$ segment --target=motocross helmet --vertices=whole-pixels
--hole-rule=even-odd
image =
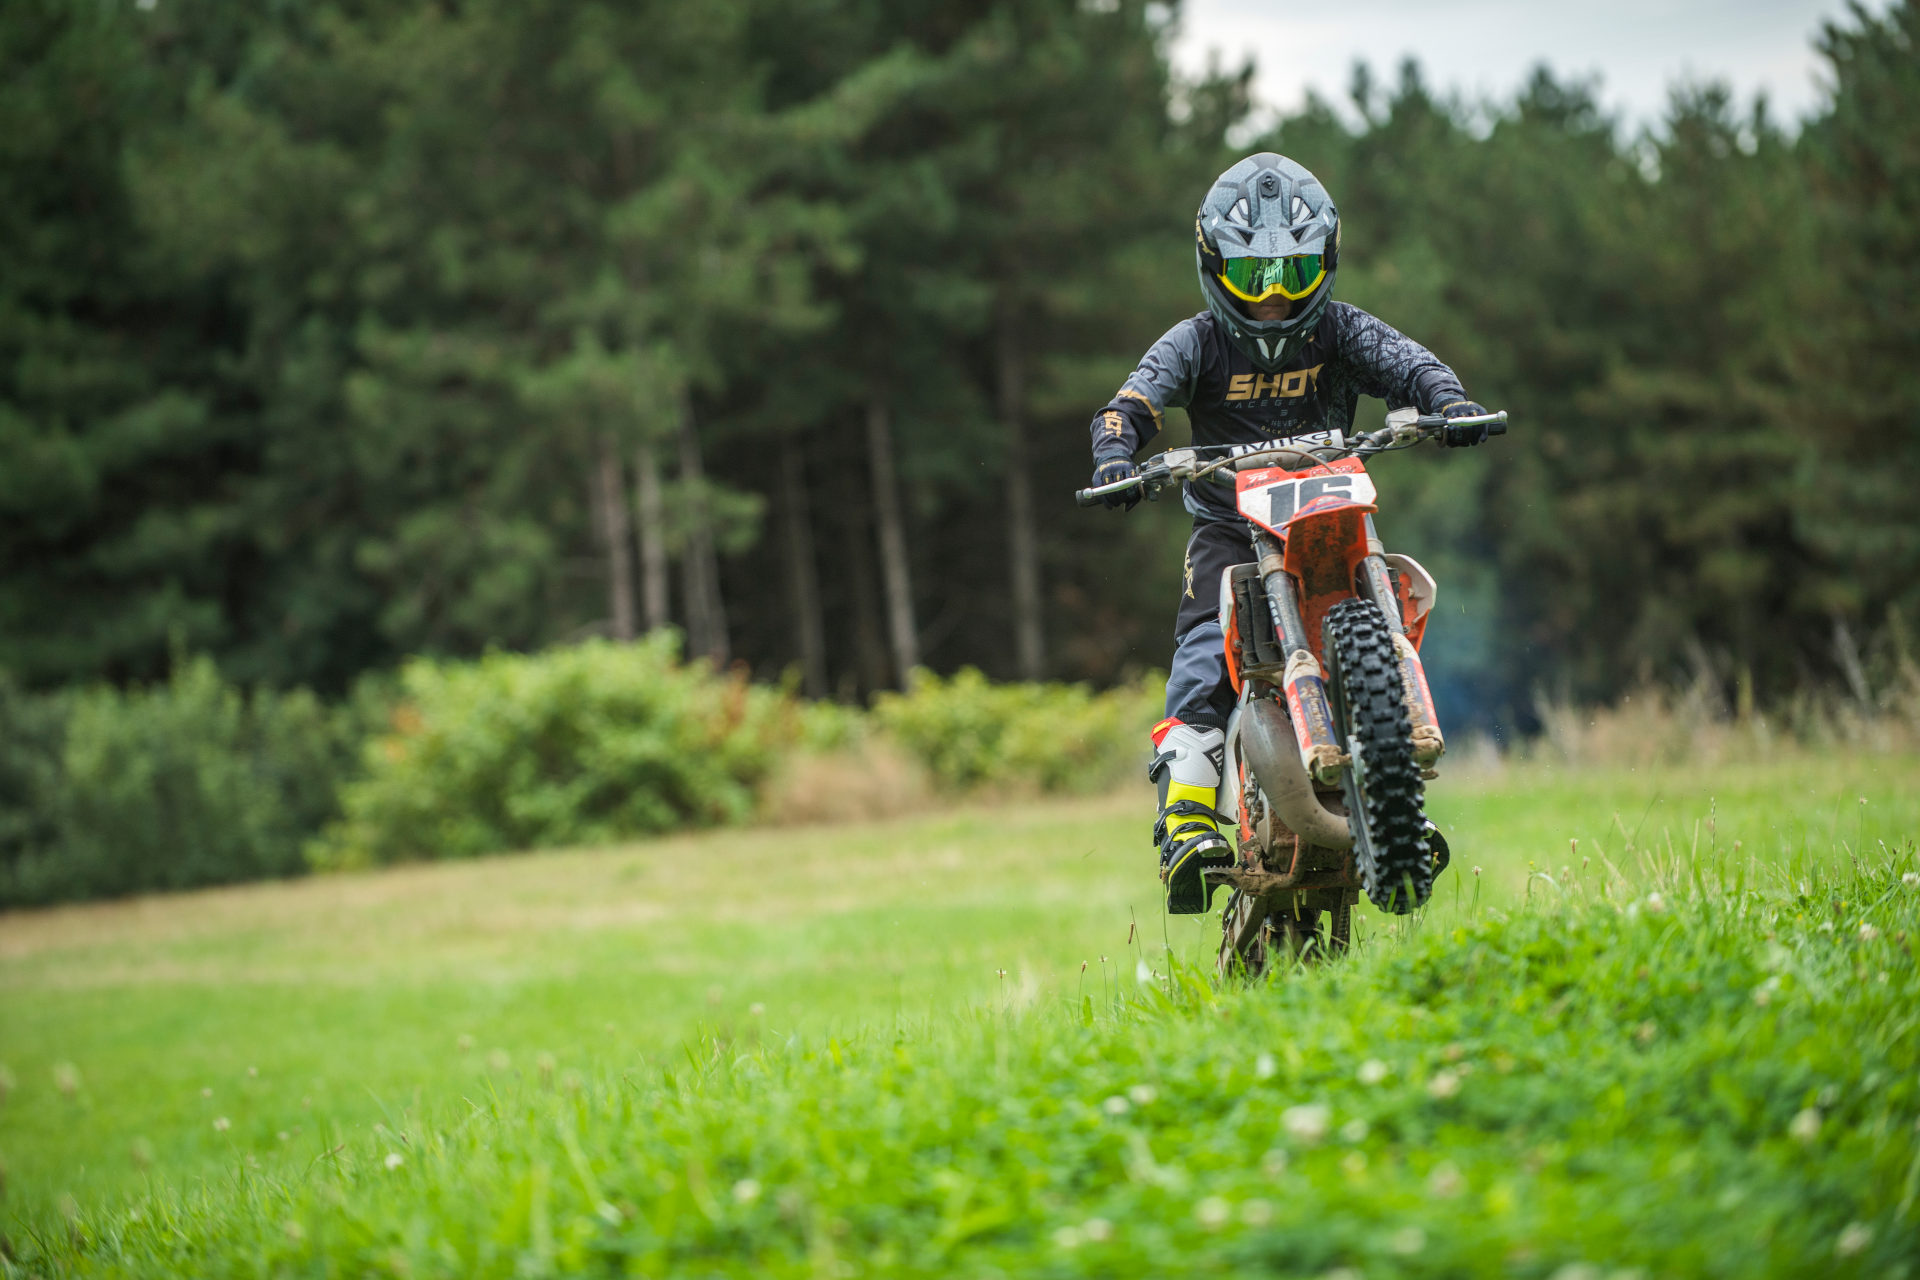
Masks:
[[[1200,206],[1196,221],[1196,253],[1199,277],[1208,308],[1231,342],[1265,373],[1277,370],[1311,337],[1330,302],[1338,257],[1339,225],[1337,209],[1318,180],[1299,163],[1267,151],[1243,159],[1219,177]],[[1294,304],[1286,320],[1255,321],[1246,307],[1252,303],[1282,295]]]

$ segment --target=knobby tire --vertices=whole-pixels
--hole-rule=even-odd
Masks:
[[[1375,603],[1353,597],[1335,604],[1327,613],[1323,628],[1323,650],[1328,660],[1335,727],[1353,761],[1344,772],[1343,785],[1353,831],[1355,858],[1367,897],[1385,912],[1407,914],[1424,904],[1431,894],[1434,870],[1420,769],[1414,758],[1411,726],[1405,705],[1399,661],[1387,621]]]

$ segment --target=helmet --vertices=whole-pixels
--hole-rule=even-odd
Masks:
[[[1339,225],[1337,209],[1317,179],[1299,163],[1267,151],[1244,158],[1218,178],[1200,206],[1196,220],[1196,253],[1199,278],[1208,307],[1230,340],[1260,369],[1271,373],[1285,363],[1313,333],[1330,302],[1338,255]],[[1295,304],[1286,320],[1254,321],[1246,304],[1282,295]]]

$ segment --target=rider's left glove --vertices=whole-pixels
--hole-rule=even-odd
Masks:
[[[1093,488],[1139,476],[1139,469],[1130,458],[1120,457],[1097,462],[1093,477]],[[1140,500],[1142,494],[1138,485],[1128,489],[1101,495],[1102,502],[1109,508],[1124,507],[1130,511]]]
[[[1488,424],[1482,423],[1455,426],[1450,423],[1444,430],[1441,440],[1443,447],[1469,447],[1484,443],[1488,438]],[[1441,413],[1449,419],[1478,417],[1488,415],[1488,410],[1478,403],[1467,400],[1451,402],[1441,408]]]

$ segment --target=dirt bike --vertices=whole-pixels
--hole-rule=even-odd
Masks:
[[[1375,530],[1376,491],[1363,460],[1438,438],[1450,420],[1404,408],[1388,414],[1385,428],[1347,440],[1334,431],[1268,444],[1173,449],[1145,461],[1136,477],[1076,492],[1082,507],[1137,485],[1150,500],[1171,486],[1230,472],[1254,561],[1224,570],[1219,587],[1227,670],[1238,700],[1227,727],[1218,812],[1237,826],[1238,862],[1205,875],[1232,888],[1222,921],[1221,970],[1259,973],[1276,955],[1313,959],[1346,951],[1351,939],[1352,910],[1362,892],[1383,911],[1405,915],[1424,904],[1449,858],[1446,842],[1424,813],[1424,786],[1445,748],[1419,653],[1437,590],[1433,577],[1411,557],[1386,553]],[[1454,426],[1486,425],[1490,436],[1506,433],[1506,413],[1451,420]]]

